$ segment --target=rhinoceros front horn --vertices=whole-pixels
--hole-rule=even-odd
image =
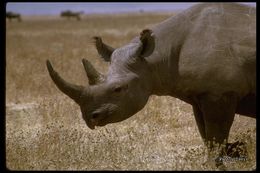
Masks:
[[[52,79],[56,85],[60,90],[71,98],[77,103],[79,104],[80,102],[80,97],[84,89],[84,87],[83,86],[79,86],[77,85],[71,84],[67,82],[59,76],[59,75],[53,68],[49,60],[47,60],[46,63],[48,71]]]

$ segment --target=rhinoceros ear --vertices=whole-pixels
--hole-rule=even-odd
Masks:
[[[96,48],[99,54],[105,61],[110,62],[111,58],[111,54],[112,54],[114,50],[115,49],[103,43],[101,38],[96,36],[94,37],[93,37]]]
[[[142,49],[140,53],[141,58],[142,57],[146,57],[150,56],[153,52],[155,47],[155,40],[154,35],[151,30],[147,29],[143,30],[140,34],[140,40],[142,44]]]

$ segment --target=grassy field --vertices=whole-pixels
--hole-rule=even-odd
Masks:
[[[196,125],[191,106],[175,98],[151,96],[145,108],[135,115],[125,121],[93,130],[89,129],[83,121],[79,107],[69,98],[59,91],[51,80],[45,64],[46,59],[50,59],[54,67],[64,78],[73,83],[87,85],[87,81],[81,59],[86,58],[101,72],[106,73],[109,64],[104,62],[99,58],[91,37],[96,36],[101,36],[105,42],[114,47],[122,46],[128,42],[142,30],[164,20],[174,14],[155,14],[141,13],[143,14],[101,15],[95,15],[85,16],[82,21],[60,19],[56,17],[25,17],[22,22],[6,22],[6,161],[7,168],[14,170],[215,170],[214,166],[204,163],[207,157],[206,151]],[[251,170],[256,168],[256,119],[236,115],[230,134],[230,141],[241,140],[245,142],[248,152],[247,161],[225,162],[229,170]]]

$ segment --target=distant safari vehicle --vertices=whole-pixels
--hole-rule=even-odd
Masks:
[[[6,18],[10,21],[13,19],[17,19],[20,23],[22,20],[21,19],[21,15],[19,13],[9,12],[11,11],[7,12],[6,13]]]
[[[65,10],[67,11],[62,11],[60,15],[62,17],[68,18],[68,19],[72,18],[76,18],[77,20],[81,20],[81,19],[80,15],[84,13],[82,12],[73,12],[69,10]]]

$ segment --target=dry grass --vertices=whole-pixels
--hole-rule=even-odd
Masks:
[[[132,15],[100,15],[87,16],[81,21],[70,21],[53,18],[46,19],[42,18],[24,18],[24,22],[7,22],[6,27],[6,128],[6,164],[9,169],[16,170],[140,170],[214,170],[215,167],[204,163],[207,155],[201,139],[192,113],[191,106],[175,98],[152,96],[144,109],[129,119],[116,124],[111,124],[93,131],[87,128],[82,119],[79,108],[74,102],[59,91],[49,77],[45,64],[46,59],[50,59],[55,67],[66,80],[75,83],[85,85],[87,81],[81,59],[88,58],[99,71],[105,73],[109,65],[99,59],[96,51],[91,42],[91,37],[98,35],[102,36],[103,40],[115,47],[120,46],[127,43],[143,29],[168,18],[171,14],[143,14]],[[238,139],[243,140],[247,143],[248,157],[246,161],[241,162],[229,162],[225,163],[230,170],[250,170],[256,168],[256,120],[236,115],[230,136],[231,141]]]

